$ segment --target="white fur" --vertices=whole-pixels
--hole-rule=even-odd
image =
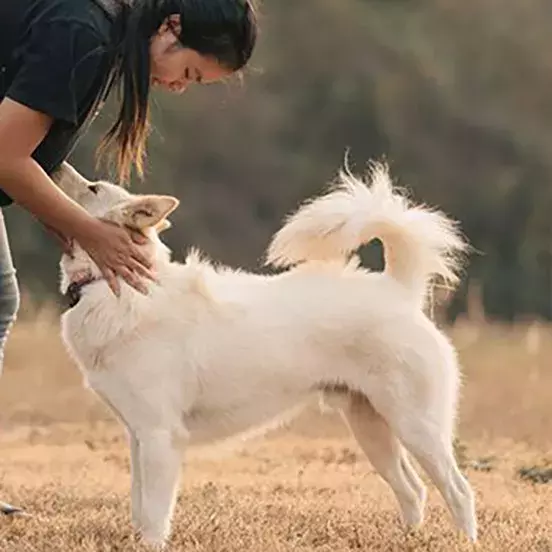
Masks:
[[[220,440],[276,424],[285,415],[294,416],[299,406],[320,390],[341,411],[359,445],[395,493],[405,521],[413,526],[422,522],[426,492],[405,451],[412,453],[443,495],[458,527],[475,540],[477,533],[472,490],[456,465],[452,445],[459,381],[455,349],[421,309],[428,282],[435,276],[452,277],[456,272],[455,254],[465,246],[445,215],[409,205],[402,196],[395,194],[385,170],[379,166],[373,174],[371,186],[346,175],[338,189],[299,210],[275,237],[267,259],[279,265],[300,264],[280,274],[265,276],[214,266],[193,251],[183,265],[172,261],[156,230],[172,208],[167,199],[149,195],[149,209],[135,207],[146,201],[108,183],[98,183],[98,194],[92,194],[84,180],[66,167],[59,184],[95,215],[128,223],[132,221],[152,238],[146,247],[154,261],[160,284],[152,284],[146,297],[123,284],[121,297],[116,299],[102,280],[85,287],[81,301],[62,316],[63,339],[93,389],[109,405],[127,428],[132,453],[132,519],[149,543],[162,544],[169,535],[183,448],[190,443]],[[387,261],[385,273],[370,273],[347,260],[346,255],[374,236],[383,239]],[[83,270],[99,276],[98,270],[82,250],[77,249],[76,259],[62,259],[62,289]]]
[[[377,237],[384,243],[386,273],[407,288],[416,299],[424,300],[432,276],[440,278],[446,283],[455,284],[458,280],[460,254],[464,252],[467,245],[463,240],[454,222],[442,213],[424,206],[413,205],[403,193],[393,187],[387,167],[381,164],[373,163],[370,173],[370,186],[354,177],[348,170],[341,172],[339,178],[327,195],[307,202],[294,215],[289,217],[285,225],[274,237],[268,249],[267,262],[280,267],[288,267],[305,261],[342,259]]]

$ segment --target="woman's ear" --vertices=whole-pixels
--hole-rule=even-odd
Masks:
[[[162,35],[170,33],[173,37],[177,38],[181,33],[181,18],[179,14],[171,14],[165,19],[161,25],[158,30],[158,34]]]
[[[180,35],[182,30],[181,21],[181,16],[178,14],[171,14],[167,19],[168,24],[174,33],[175,32],[179,37]]]

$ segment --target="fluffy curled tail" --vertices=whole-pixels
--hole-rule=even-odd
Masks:
[[[337,182],[327,194],[307,202],[288,218],[284,226],[274,236],[267,253],[267,263],[279,267],[287,267],[307,261],[327,261],[344,260],[360,247],[376,238],[381,240],[384,247],[385,273],[423,298],[432,279],[439,278],[449,285],[457,283],[463,253],[467,246],[460,233],[455,222],[441,212],[422,205],[414,205],[400,191],[393,187],[387,166],[373,163],[366,182],[357,179],[346,170],[342,171]]]

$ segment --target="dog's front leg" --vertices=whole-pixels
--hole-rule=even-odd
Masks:
[[[171,520],[175,506],[181,461],[181,443],[173,431],[163,428],[136,431],[137,446],[140,468],[140,499],[139,526],[144,540],[150,545],[163,546],[170,533]]]
[[[132,481],[131,486],[131,506],[132,522],[135,528],[139,529],[141,521],[141,502],[142,498],[141,483],[140,455],[139,442],[133,430],[129,429],[129,436],[131,463],[131,477]]]

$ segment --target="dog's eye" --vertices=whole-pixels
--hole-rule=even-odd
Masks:
[[[94,184],[93,184],[89,186],[88,185],[88,189],[93,193],[97,195],[99,190],[99,186]]]

